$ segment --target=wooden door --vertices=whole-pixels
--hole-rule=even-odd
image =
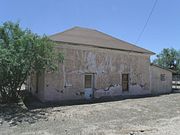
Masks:
[[[122,74],[122,90],[124,91],[128,91],[129,89],[129,75],[127,74]]]
[[[91,74],[87,74],[86,76],[85,74],[85,86],[84,84],[85,88],[92,88],[93,79],[92,81],[93,78]]]
[[[93,74],[86,74],[84,77],[84,87],[85,95],[85,99],[92,99],[93,97],[93,93],[94,83],[94,79]]]

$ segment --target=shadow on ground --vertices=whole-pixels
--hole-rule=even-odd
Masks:
[[[30,94],[29,94],[27,99],[24,102],[27,108],[30,110],[38,109],[43,108],[55,107],[62,106],[68,106],[77,105],[90,104],[94,104],[98,103],[107,102],[119,101],[129,99],[146,98],[151,97],[160,96],[165,94],[157,95],[148,95],[132,96],[123,96],[109,97],[105,97],[97,99],[85,100],[73,100],[57,102],[46,102],[44,103],[40,101],[35,97]],[[176,94],[174,93],[168,93],[171,94]]]
[[[29,111],[26,107],[25,108],[23,103],[17,103],[19,104],[15,103],[17,104],[0,104],[0,125],[1,125],[5,122],[6,122],[11,126],[15,126],[23,122],[25,122],[31,124],[32,124],[40,120],[47,120],[47,114],[48,114],[45,109],[30,110]]]
[[[26,99],[25,98],[24,103],[8,104],[0,104],[0,125],[1,125],[5,122],[6,122],[11,126],[15,126],[19,124],[24,123],[32,124],[37,122],[41,120],[46,121],[48,121],[48,117],[51,113],[48,109],[49,107],[66,106],[76,105],[89,104],[94,104],[104,102],[109,102],[118,101],[135,98],[144,98],[153,97],[150,95],[143,96],[129,97],[107,97],[99,99],[87,100],[81,100],[69,101],[44,103],[41,102],[37,99],[31,95],[28,95]],[[162,96],[160,95],[155,95],[158,96]],[[174,94],[176,93],[172,93],[170,94]]]

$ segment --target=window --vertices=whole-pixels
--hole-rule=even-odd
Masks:
[[[124,91],[128,91],[129,89],[129,75],[127,74],[122,74],[122,90]]]
[[[85,88],[92,88],[92,75],[85,75],[85,86],[84,84]]]
[[[161,81],[165,81],[165,74],[161,74],[160,77]]]

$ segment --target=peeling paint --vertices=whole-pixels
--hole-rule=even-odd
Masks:
[[[63,65],[59,65],[59,75],[51,74],[46,75],[46,80],[51,83],[52,86],[45,89],[45,96],[46,100],[52,100],[56,99],[60,100],[77,99],[81,99],[86,98],[79,93],[85,91],[84,86],[84,77],[85,73],[91,73],[95,74],[95,86],[94,97],[107,96],[123,95],[121,83],[122,79],[121,78],[123,73],[128,73],[130,77],[129,84],[131,85],[132,83],[138,85],[130,88],[129,93],[134,94],[138,93],[134,89],[138,88],[144,91],[150,91],[149,87],[150,83],[149,78],[149,72],[146,71],[149,67],[149,55],[136,55],[133,53],[129,53],[118,51],[105,49],[101,49],[97,48],[95,49],[91,47],[81,48],[73,46],[68,46],[62,45],[60,50],[64,52],[65,56],[65,61]],[[52,87],[59,90],[64,89],[63,96],[51,92]],[[106,89],[112,84],[119,84],[111,88],[107,92]],[[139,87],[143,84],[147,84],[146,87]],[[68,86],[70,87],[63,87]]]
[[[116,96],[121,95],[122,91],[122,85],[121,87],[118,83],[117,85],[114,85],[110,87],[108,87],[104,89],[99,89],[95,90],[94,95],[95,98],[98,98],[110,96],[113,97],[111,96]]]
[[[44,87],[43,92],[41,93],[45,94],[42,96],[44,101],[52,101],[80,99],[85,99],[84,76],[87,73],[94,75],[94,97],[98,98],[106,96],[131,95],[136,95],[151,94],[150,81],[150,55],[113,50],[105,49],[98,48],[68,45],[65,44],[58,47],[57,49],[60,49],[61,53],[63,51],[65,59],[63,64],[59,64],[58,72],[49,73],[45,72],[44,81],[45,81],[44,85],[48,84],[48,87]],[[125,92],[122,91],[122,74],[129,74],[129,91]],[[112,87],[108,86],[112,85]]]

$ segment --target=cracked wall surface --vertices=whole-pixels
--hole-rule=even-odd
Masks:
[[[85,46],[77,45],[64,44],[60,44],[57,48],[59,51],[64,53],[65,60],[64,60],[63,64],[59,63],[58,66],[58,70],[54,72],[45,72],[44,85],[44,101],[54,101],[65,100],[84,99],[84,74],[94,74],[94,97],[99,98],[105,96],[131,95],[136,95],[149,94],[151,93],[150,86],[150,58],[149,60],[150,55],[146,54],[135,53],[131,52],[98,48],[89,47]],[[122,73],[129,74],[129,91],[125,92],[122,91]],[[110,88],[108,87],[114,85]]]
[[[45,86],[45,82],[44,80],[45,78],[44,73],[41,73],[39,76],[39,80],[37,84],[37,76],[35,72],[34,72],[28,77],[27,82],[29,86],[27,86],[29,90],[32,94],[38,98],[43,101],[44,99],[44,94],[45,94],[44,90]],[[38,87],[38,91],[37,89]]]

